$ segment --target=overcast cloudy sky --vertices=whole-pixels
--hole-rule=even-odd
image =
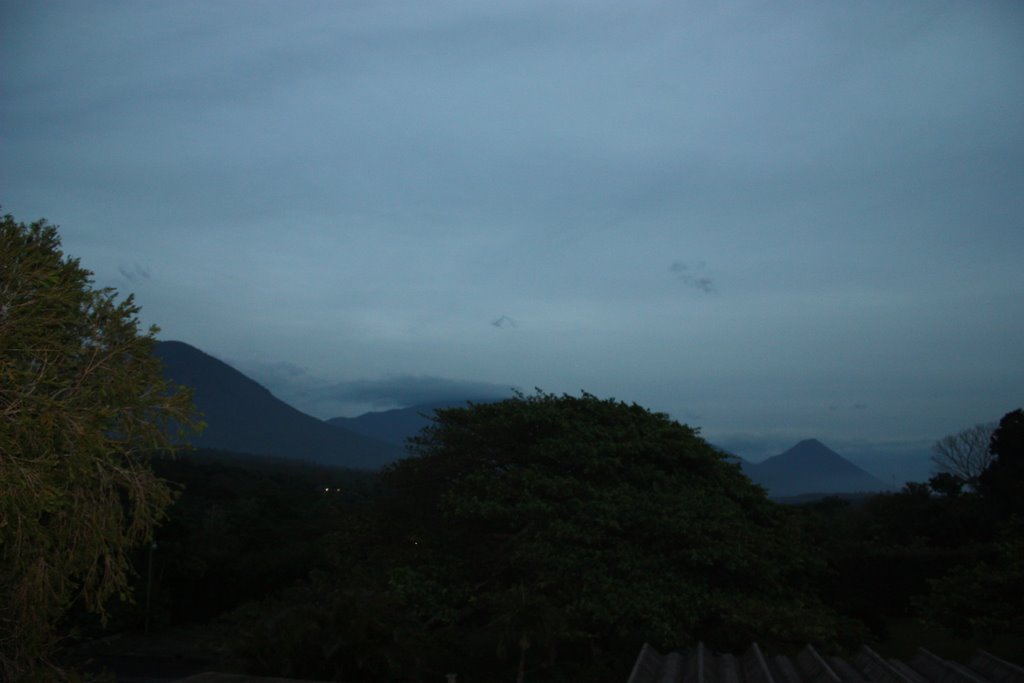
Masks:
[[[841,451],[900,453],[1024,405],[1024,8],[1020,2],[660,2],[435,0],[431,2],[4,2],[0,3],[0,205],[22,222],[42,217],[60,225],[66,250],[94,272],[97,284],[135,293],[147,322],[241,368],[302,409],[323,418],[458,394],[477,396],[518,388],[612,396],[664,411],[755,459],[798,438],[816,436]]]

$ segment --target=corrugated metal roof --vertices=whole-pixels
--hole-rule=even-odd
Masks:
[[[205,672],[207,673],[197,674],[171,683],[316,683],[318,682],[305,679],[299,679],[268,677],[255,676],[236,674],[229,674],[213,672]]]
[[[714,653],[702,644],[685,651],[662,654],[649,645],[644,644],[627,683],[936,683],[1024,683],[1024,668],[980,650],[965,664],[943,659],[923,648],[907,661],[885,658],[865,645],[855,656],[847,658],[822,656],[809,644],[795,657],[780,655],[766,656],[755,642],[743,655]]]

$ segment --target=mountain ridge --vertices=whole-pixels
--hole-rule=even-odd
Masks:
[[[192,387],[195,403],[208,425],[205,431],[190,440],[198,447],[305,460],[331,466],[358,469],[377,469],[408,455],[405,441],[430,423],[435,410],[462,406],[476,401],[444,400],[384,411],[370,412],[353,418],[339,417],[321,420],[303,413],[274,396],[268,389],[231,366],[181,341],[160,341],[154,351],[164,364],[165,375],[170,381]],[[804,439],[785,451],[755,464],[720,448],[754,482],[764,487],[773,498],[815,494],[855,493],[886,490],[891,488],[817,439]]]
[[[742,471],[755,482],[766,488],[772,497],[794,496],[811,493],[856,493],[889,490],[889,486],[873,475],[837,453],[817,439],[809,438],[799,442],[784,452],[755,463],[739,459]]]
[[[436,410],[448,408],[464,407],[471,403],[486,403],[500,399],[489,399],[445,400],[418,404],[402,408],[368,412],[355,417],[336,417],[325,420],[327,424],[346,429],[359,434],[398,445],[404,445],[408,438],[415,436],[423,428],[429,425]]]
[[[332,466],[356,469],[376,469],[405,455],[404,449],[324,422],[300,411],[277,398],[266,388],[229,365],[184,342],[178,341],[159,341],[154,353],[163,363],[165,377],[170,381],[193,388],[194,403],[208,425],[201,434],[192,436],[190,442],[197,447],[299,459]]]

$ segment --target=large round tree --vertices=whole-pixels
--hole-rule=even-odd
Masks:
[[[759,642],[823,642],[835,637],[835,621],[805,589],[805,579],[814,562],[788,510],[772,501],[695,430],[639,406],[591,396],[538,394],[437,412],[435,422],[411,443],[416,456],[394,464],[383,475],[390,492],[391,534],[398,546],[389,560],[388,587],[427,623],[442,624],[458,635],[453,642],[489,641],[520,672],[561,652],[578,661],[581,654],[633,648],[645,640],[672,648],[698,640],[731,647]]]
[[[1001,517],[1024,514],[1024,410],[1018,409],[1004,415],[992,434],[989,447],[993,460],[979,478],[979,488],[982,495],[989,499]]]
[[[131,295],[119,303],[113,290],[92,288],[91,273],[62,253],[57,229],[42,220],[27,226],[6,215],[0,222],[0,680],[50,680],[58,674],[47,661],[57,640],[55,625],[71,604],[80,599],[86,608],[102,614],[104,602],[113,595],[126,596],[131,572],[127,556],[131,547],[147,539],[172,499],[171,490],[148,468],[146,455],[171,449],[173,432],[192,424],[192,405],[187,393],[167,385],[153,352],[155,327],[142,334]]]

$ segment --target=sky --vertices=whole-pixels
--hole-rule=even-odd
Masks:
[[[44,218],[60,227],[64,248],[95,274],[95,284],[135,294],[143,322],[233,364],[303,411],[324,418],[441,399],[509,395],[511,388],[618,398],[667,413],[753,461],[813,436],[886,475],[943,436],[1024,406],[1024,8],[1020,2],[611,2],[606,0],[262,2],[0,2],[0,207],[21,222]]]

